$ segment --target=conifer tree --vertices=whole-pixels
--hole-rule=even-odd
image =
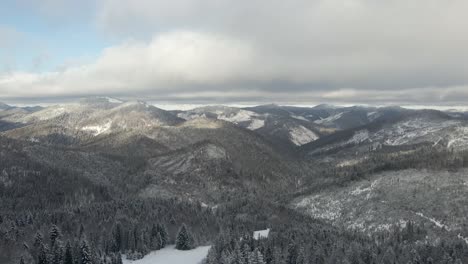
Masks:
[[[120,253],[117,254],[117,259],[116,264],[122,264],[123,262],[122,263],[122,258]]]
[[[260,252],[257,247],[253,252],[250,253],[249,260],[248,264],[265,264],[263,256],[261,252]]]
[[[41,243],[39,250],[37,261],[37,264],[49,264],[48,259],[48,254],[47,249],[43,243]]]
[[[187,228],[185,224],[182,224],[181,228],[180,228],[176,238],[176,249],[181,250],[189,250],[193,248],[193,238],[191,234]]]
[[[160,248],[163,248],[167,245],[168,235],[167,231],[165,226],[159,223],[158,223],[156,228],[159,235],[161,239],[161,243]]]
[[[120,252],[118,251],[122,250],[122,228],[120,223],[117,223],[117,224],[114,230],[114,244],[113,251],[115,252]]]
[[[63,258],[63,247],[60,241],[56,240],[54,243],[54,245],[52,251],[52,264],[62,264]]]
[[[52,248],[55,242],[60,236],[61,235],[60,232],[59,228],[54,224],[51,228],[49,234],[49,236],[51,244],[51,248]]]
[[[86,240],[83,240],[80,246],[80,255],[81,263],[79,264],[93,264],[91,251],[89,246]]]
[[[73,260],[72,248],[70,242],[68,241],[66,245],[65,250],[63,261],[63,264],[72,264],[74,263]]]
[[[40,247],[43,241],[43,237],[42,235],[39,231],[37,232],[36,233],[34,239],[34,243],[33,245],[37,248],[39,248],[39,245]]]

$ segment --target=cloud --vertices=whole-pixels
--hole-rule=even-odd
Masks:
[[[415,103],[456,103],[468,100],[468,53],[464,51],[468,45],[468,23],[465,18],[468,2],[460,0],[443,1],[431,0],[402,0],[384,1],[362,0],[293,0],[289,1],[271,0],[234,1],[222,0],[183,0],[173,1],[151,0],[104,0],[96,3],[96,26],[105,34],[124,42],[108,48],[93,62],[67,68],[61,71],[40,74],[16,73],[0,76],[0,97],[45,96],[77,96],[95,94],[131,95],[172,100],[200,100],[302,102],[309,101]]]
[[[20,72],[6,74],[0,78],[0,97],[27,96],[51,96],[113,93],[152,92],[178,90],[184,90],[203,85],[219,85],[248,79],[252,63],[253,53],[248,44],[240,42],[221,36],[189,32],[174,32],[158,36],[148,43],[133,41],[105,49],[95,62],[77,67],[68,68],[63,71],[36,74]]]

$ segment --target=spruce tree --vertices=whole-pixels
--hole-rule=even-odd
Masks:
[[[61,235],[60,232],[59,228],[54,224],[51,228],[49,234],[49,236],[51,244],[51,248],[52,248],[55,242],[60,236]]]
[[[81,263],[79,264],[93,264],[91,252],[90,248],[86,240],[83,240],[80,247],[80,255]]]
[[[257,247],[253,252],[250,253],[249,260],[248,264],[265,264],[263,256],[261,252],[260,252]]]
[[[39,247],[39,251],[37,260],[37,264],[49,264],[48,259],[48,254],[47,249],[43,243],[41,243],[41,245]]]
[[[123,262],[122,263],[122,258],[120,253],[117,254],[117,259],[116,264],[122,264]]]
[[[39,248],[41,245],[43,241],[43,237],[41,233],[39,231],[37,232],[36,233],[34,239],[34,243],[33,245],[37,248]]]
[[[244,245],[241,252],[242,254],[243,263],[249,263],[249,258],[251,251],[250,246],[248,244],[244,244]]]
[[[52,249],[52,264],[62,264],[63,262],[63,247],[60,241],[56,240]]]
[[[73,260],[72,248],[70,242],[67,242],[63,259],[63,264],[72,264],[74,263]]]
[[[176,238],[176,249],[181,250],[189,250],[193,248],[193,238],[187,228],[185,224],[182,224],[181,228],[180,228]]]
[[[122,251],[122,228],[120,223],[117,223],[117,224],[114,230],[114,244],[113,251],[116,252],[120,252],[121,249]]]
[[[165,226],[159,223],[158,223],[156,228],[159,235],[161,239],[161,243],[160,248],[163,248],[167,245],[168,235],[167,231]]]

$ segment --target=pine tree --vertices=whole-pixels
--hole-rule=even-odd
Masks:
[[[167,231],[165,226],[158,223],[156,228],[158,233],[159,233],[161,240],[161,248],[163,248],[167,245],[168,235]]]
[[[83,240],[80,247],[80,255],[81,263],[79,264],[93,264],[91,252],[87,242],[85,241],[87,240]]]
[[[47,249],[43,243],[41,243],[39,250],[38,256],[37,260],[38,258],[37,264],[49,264],[48,259],[48,254]]]
[[[54,245],[52,251],[52,264],[62,264],[63,258],[63,247],[60,241],[56,240],[54,243]]]
[[[216,245],[215,245],[209,249],[207,256],[204,261],[203,264],[218,264]]]
[[[273,250],[273,254],[271,263],[274,264],[280,264],[282,261],[282,257],[281,250],[277,247],[276,246]]]
[[[249,260],[248,264],[265,264],[262,253],[257,248],[252,252],[250,253]]]
[[[51,228],[49,233],[49,237],[51,242],[51,246],[52,248],[55,242],[60,236],[61,235],[60,232],[59,228],[54,224]]]
[[[67,242],[65,250],[65,252],[63,260],[63,264],[72,264],[74,263],[73,259],[72,248],[70,242]]]
[[[297,246],[295,244],[291,243],[288,247],[288,255],[286,261],[287,264],[295,264],[297,259],[298,253]]]
[[[114,244],[113,251],[116,252],[120,252],[121,249],[122,251],[122,228],[120,223],[117,223],[117,224],[114,230]]]
[[[43,237],[41,233],[39,231],[37,232],[36,233],[34,239],[34,243],[33,245],[37,248],[39,248],[41,245],[43,241]]]
[[[238,244],[236,240],[236,242],[234,248],[234,250],[232,254],[233,256],[233,264],[247,264],[244,261],[241,249],[239,243]]]
[[[122,264],[123,262],[122,263],[122,258],[120,253],[117,254],[117,259],[116,264]]]
[[[232,264],[234,260],[232,254],[226,249],[221,253],[220,264]]]
[[[189,250],[193,248],[193,238],[189,231],[188,230],[185,224],[182,224],[181,228],[180,228],[176,238],[176,249],[181,250]]]
[[[244,244],[244,245],[241,252],[242,254],[243,263],[248,264],[249,262],[249,258],[251,251],[251,250],[248,244]]]

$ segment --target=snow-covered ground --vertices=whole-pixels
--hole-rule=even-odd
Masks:
[[[299,125],[299,126],[291,128],[289,134],[290,134],[290,138],[293,143],[298,146],[300,146],[316,140],[319,138],[314,132],[308,129],[303,126]]]
[[[255,130],[260,128],[264,126],[265,122],[264,120],[258,119],[253,119],[252,121],[247,128],[251,130]]]
[[[268,238],[270,231],[269,227],[268,229],[255,231],[254,230],[253,237],[256,241],[257,240],[264,238]]]
[[[157,251],[154,251],[147,255],[143,258],[139,260],[133,261],[128,260],[123,257],[123,264],[200,264],[207,255],[210,246],[199,247],[195,249],[187,251],[183,251],[177,250],[173,246],[169,246],[165,248]]]
[[[339,119],[343,116],[344,112],[342,112],[335,115],[332,115],[326,118],[322,118],[319,120],[314,121],[314,123],[319,124],[325,125],[329,125],[333,124],[333,122]]]
[[[110,130],[112,123],[113,122],[109,121],[108,122],[102,125],[86,126],[81,129],[84,131],[88,131],[92,133],[93,133],[94,136],[96,136],[106,132]]]

